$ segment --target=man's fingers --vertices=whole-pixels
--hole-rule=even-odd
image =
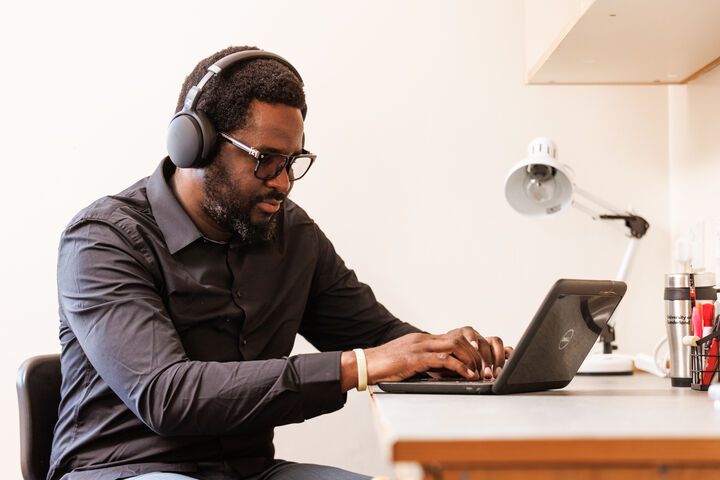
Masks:
[[[424,359],[427,365],[426,370],[430,368],[442,368],[454,372],[458,375],[465,378],[472,379],[476,378],[476,371],[469,369],[468,366],[449,353],[443,352],[427,352]]]
[[[475,330],[470,327],[465,327],[460,330],[465,338],[473,338],[469,342],[472,349],[472,355],[478,365],[480,374],[482,377],[489,378],[493,378],[493,356],[492,349],[487,340]]]
[[[444,335],[428,335],[416,343],[417,353],[426,352],[432,354],[429,358],[434,363],[428,364],[428,368],[444,368],[469,379],[475,375],[468,376],[467,371],[477,372],[479,376],[486,378],[498,377],[506,360],[512,353],[512,347],[505,347],[500,337],[490,337],[486,338],[470,327],[464,327],[452,331]]]
[[[480,334],[471,327],[461,327],[460,332],[465,339],[472,345],[473,344],[474,348],[477,349],[477,338]]]
[[[496,375],[487,360],[487,354],[486,341],[482,335],[474,329],[470,327],[463,327],[463,334],[472,337],[470,344],[477,352],[480,359],[480,368],[479,372],[481,377],[489,379]]]
[[[505,360],[510,354],[506,352],[501,338],[492,336],[486,339],[478,332],[470,327],[465,327],[461,329],[464,336],[473,338],[470,342],[472,346],[478,350],[482,358],[482,373],[488,378],[498,376],[505,362]],[[488,352],[483,343],[485,343],[489,346],[489,357]],[[512,352],[512,348],[510,348],[510,353]]]
[[[496,370],[503,367],[505,362],[505,351],[504,346],[502,340],[498,337],[487,337],[490,344],[493,356],[494,364],[494,375],[496,376],[500,373]]]
[[[477,333],[478,351],[481,358],[483,370],[487,368],[492,368],[493,364],[493,356],[491,347],[487,340],[481,335]]]
[[[451,372],[463,378],[476,379],[480,376],[490,378],[493,374],[490,367],[495,365],[492,336],[489,342],[468,326],[466,329],[458,329],[442,335],[433,335],[421,333],[414,333],[405,335],[380,346],[366,349],[366,355],[368,366],[368,378],[370,382],[400,380],[410,377],[416,373],[434,369]],[[499,342],[500,348],[507,359],[514,350],[510,347],[505,347]],[[473,340],[468,340],[466,334],[473,334]],[[477,350],[470,341],[477,343]]]
[[[437,352],[450,353],[467,366],[465,367],[477,372],[482,366],[482,360],[479,354],[469,343],[465,338],[458,336],[439,336],[428,341],[427,348],[433,352]]]

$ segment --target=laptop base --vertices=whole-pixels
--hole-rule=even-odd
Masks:
[[[488,380],[484,381],[480,380],[475,381],[465,380],[440,380],[424,379],[422,380],[416,380],[396,382],[381,382],[376,385],[385,392],[392,393],[445,394],[488,394],[492,393],[493,380]]]

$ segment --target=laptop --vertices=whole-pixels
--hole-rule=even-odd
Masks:
[[[626,292],[626,283],[618,281],[560,279],[553,285],[497,378],[488,380],[445,379],[415,378],[397,382],[378,382],[379,388],[386,392],[395,393],[489,394],[503,394],[539,391],[562,388],[570,383],[606,325]]]

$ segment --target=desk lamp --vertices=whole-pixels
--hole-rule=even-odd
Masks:
[[[505,182],[505,196],[511,207],[523,215],[535,217],[552,216],[572,205],[595,220],[610,221],[623,220],[629,231],[629,242],[615,279],[625,281],[640,238],[644,236],[650,226],[645,219],[633,213],[618,209],[594,195],[577,187],[572,180],[572,171],[567,165],[559,163],[556,158],[556,147],[550,139],[541,137],[534,140],[528,145],[528,157],[516,164],[510,171]],[[631,357],[613,354],[613,350],[617,349],[615,342],[614,320],[611,319],[601,333],[599,340],[602,344],[602,354],[590,354],[581,367],[579,374],[612,375],[632,374],[633,362]]]

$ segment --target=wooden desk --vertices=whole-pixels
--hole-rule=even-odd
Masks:
[[[416,462],[422,465],[426,479],[608,479],[676,479],[699,480],[720,472],[720,411],[716,412],[706,392],[671,387],[669,381],[645,373],[625,377],[578,377],[564,390],[502,396],[482,395],[431,395],[387,394],[373,386],[372,403],[380,437],[393,462]]]

